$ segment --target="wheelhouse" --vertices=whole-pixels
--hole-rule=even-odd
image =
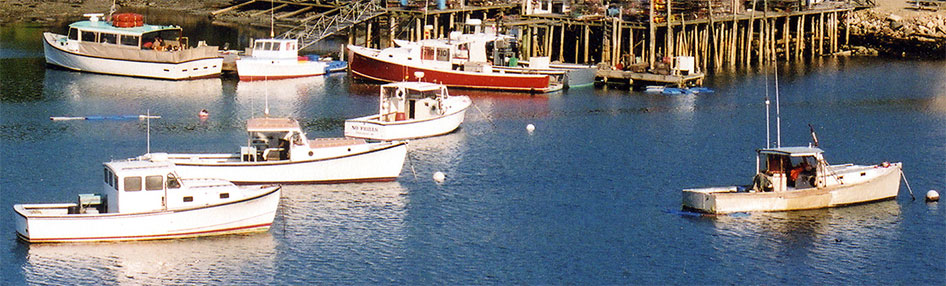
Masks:
[[[434,83],[420,82],[399,82],[382,85],[380,93],[380,112],[382,121],[420,120],[435,117],[443,114],[442,101],[448,98],[449,96],[446,86]]]
[[[254,57],[263,58],[290,58],[295,59],[298,55],[298,42],[294,39],[258,39],[254,41],[250,55]]]
[[[90,15],[90,20],[76,22],[69,25],[69,30],[67,35],[68,39],[74,41],[82,43],[96,43],[121,46],[142,49],[156,49],[156,43],[160,40],[165,45],[160,49],[174,50],[186,48],[188,43],[187,37],[184,37],[181,27],[170,25],[166,26],[162,25],[151,25],[143,24],[139,26],[129,27],[119,27],[114,24],[118,22],[109,22],[98,20],[99,14]]]
[[[296,120],[288,118],[253,118],[247,121],[248,146],[241,149],[242,161],[264,161],[289,160],[292,150],[296,148],[306,148],[307,141]]]
[[[107,200],[107,208],[101,211],[112,213],[124,213],[143,212],[160,210],[175,206],[169,204],[168,196],[170,191],[176,191],[182,187],[180,180],[173,170],[173,164],[168,162],[124,161],[104,163],[104,190]]]
[[[789,188],[800,189],[819,187],[824,187],[824,182],[820,178],[820,174],[823,174],[826,166],[823,157],[823,150],[815,147],[782,147],[776,148],[762,149],[758,150],[757,161],[757,170],[759,175],[766,176],[772,183],[772,190],[777,191],[783,191]]]

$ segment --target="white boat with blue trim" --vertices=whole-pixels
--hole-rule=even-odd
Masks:
[[[400,140],[435,136],[449,133],[457,129],[464,119],[465,111],[471,106],[472,100],[467,96],[450,96],[445,85],[425,82],[398,82],[382,85],[380,89],[379,113],[372,115],[345,120],[345,136],[356,138],[383,140]]]
[[[196,47],[191,47],[188,38],[183,35],[181,27],[144,24],[141,15],[130,13],[114,14],[109,21],[101,20],[102,14],[85,14],[90,19],[70,24],[66,35],[47,32],[43,33],[45,58],[47,63],[72,70],[115,75],[175,80],[192,79],[218,76],[221,72],[223,59],[219,54],[217,46],[208,46],[199,41]]]
[[[265,231],[272,225],[279,202],[281,188],[277,186],[238,187],[227,180],[206,178],[181,177],[170,162],[118,161],[104,164],[104,190],[102,194],[80,194],[76,203],[41,204],[14,204],[14,224],[18,238],[31,243],[58,242],[84,242],[146,240],[180,238]]]

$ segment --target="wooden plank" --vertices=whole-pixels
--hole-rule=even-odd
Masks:
[[[240,4],[238,4],[225,8],[215,11],[211,12],[211,15],[217,15],[223,13],[228,12],[241,7],[255,2],[257,0],[251,0]]]
[[[283,4],[281,5],[276,7],[251,14],[250,17],[255,17],[272,12],[273,11],[283,8],[289,5],[290,4]]]
[[[306,11],[310,10],[314,8],[314,6],[309,6],[292,12],[280,15],[275,17],[275,19],[280,19],[297,15]]]

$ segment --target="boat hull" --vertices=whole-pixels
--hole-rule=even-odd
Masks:
[[[241,81],[264,80],[270,80],[315,76],[325,74],[327,64],[319,61],[299,61],[296,59],[262,59],[250,58],[244,59],[236,60],[237,72]]]
[[[216,77],[221,73],[223,58],[216,55],[216,51],[212,52],[213,56],[202,57],[193,55],[213,47],[202,47],[174,52],[162,52],[150,50],[140,50],[136,48],[114,48],[108,55],[89,52],[106,50],[106,48],[90,48],[94,45],[104,46],[106,45],[90,43],[88,47],[80,47],[78,43],[72,43],[62,40],[64,36],[46,32],[43,37],[45,60],[49,64],[72,70],[105,74],[138,77],[177,80]],[[175,58],[186,58],[177,62]]]
[[[378,81],[387,82],[412,81],[420,81],[438,83],[451,87],[484,89],[526,91],[544,93],[560,90],[563,86],[551,84],[549,75],[534,75],[476,72],[434,69],[425,67],[420,64],[407,64],[388,61],[372,55],[377,54],[376,50],[353,46],[349,46],[349,67],[353,75]],[[424,73],[422,78],[416,78],[417,71]]]
[[[440,117],[422,120],[388,121],[381,121],[379,115],[375,115],[346,120],[345,123],[345,136],[349,137],[382,140],[397,140],[429,137],[446,134],[457,129],[464,119],[465,112],[469,106],[469,102],[466,105],[454,112]]]
[[[136,213],[74,214],[66,214],[66,206],[76,204],[47,204],[15,205],[15,226],[18,238],[31,243],[60,242],[88,242],[111,241],[146,240],[182,238],[263,231],[268,229],[273,222],[280,198],[280,187],[261,187],[259,194],[237,201],[193,208]],[[49,210],[61,208],[61,214],[51,214]],[[37,214],[42,209],[46,214]]]
[[[276,161],[244,162],[228,160],[217,160],[202,158],[200,154],[168,154],[168,160],[175,163],[177,172],[182,176],[189,177],[223,178],[237,184],[284,183],[295,184],[318,183],[340,183],[361,182],[394,181],[401,171],[406,156],[407,148],[406,142],[396,142],[385,146],[333,157],[299,161]],[[233,154],[229,158],[240,158],[239,154]]]
[[[869,180],[820,188],[813,188],[780,192],[739,192],[735,186],[714,188],[689,189],[683,190],[682,203],[684,208],[701,212],[718,214],[740,212],[769,211],[785,211],[822,208],[856,204],[893,198],[897,197],[901,175],[901,163],[894,163],[888,167],[875,177]]]

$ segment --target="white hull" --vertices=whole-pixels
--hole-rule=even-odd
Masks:
[[[396,142],[382,147],[375,144],[362,144],[343,148],[352,149],[346,154],[324,158],[295,161],[275,161],[241,162],[239,154],[168,154],[167,159],[176,165],[176,170],[181,176],[190,177],[220,178],[241,184],[277,183],[331,183],[393,181],[400,174],[406,155],[407,147],[405,142]],[[316,148],[313,152],[321,152]]]
[[[262,187],[257,194],[241,200],[215,205],[149,212],[133,213],[79,214],[67,214],[67,207],[76,204],[15,204],[15,225],[18,237],[29,242],[72,242],[146,240],[192,237],[268,230],[273,221],[280,197],[280,187]]]
[[[466,109],[469,107],[469,100],[466,105],[456,109],[456,111],[439,117],[417,120],[391,121],[380,121],[380,115],[374,115],[351,119],[345,121],[345,136],[348,137],[383,140],[395,140],[410,139],[428,137],[446,134],[457,129],[464,119]]]
[[[848,183],[831,185],[822,188],[792,189],[781,192],[737,192],[737,186],[727,187],[692,189],[687,189],[683,191],[682,201],[684,208],[709,213],[723,213],[765,211],[784,211],[823,208],[855,204],[892,198],[897,197],[901,175],[901,163],[895,163],[886,168],[874,167],[875,172],[869,179],[861,180],[857,177],[865,177],[869,171],[865,171],[858,176],[857,172],[846,174]],[[863,166],[842,166],[840,167],[857,168]]]
[[[203,47],[173,52],[146,50],[140,50],[136,48],[114,47],[109,53],[116,55],[128,56],[126,58],[97,55],[83,52],[87,50],[77,45],[97,45],[93,43],[71,43],[63,39],[64,36],[46,32],[44,36],[44,50],[46,62],[72,70],[117,75],[176,80],[212,77],[221,74],[223,57],[205,57],[182,61],[174,61],[173,58],[179,58],[188,54],[198,53],[203,49],[212,47]],[[103,47],[96,50],[105,50]]]
[[[295,58],[287,59],[276,59],[254,58],[250,57],[236,61],[237,72],[241,80],[257,80],[280,79],[322,75],[326,73],[326,63],[318,61],[299,61]]]

